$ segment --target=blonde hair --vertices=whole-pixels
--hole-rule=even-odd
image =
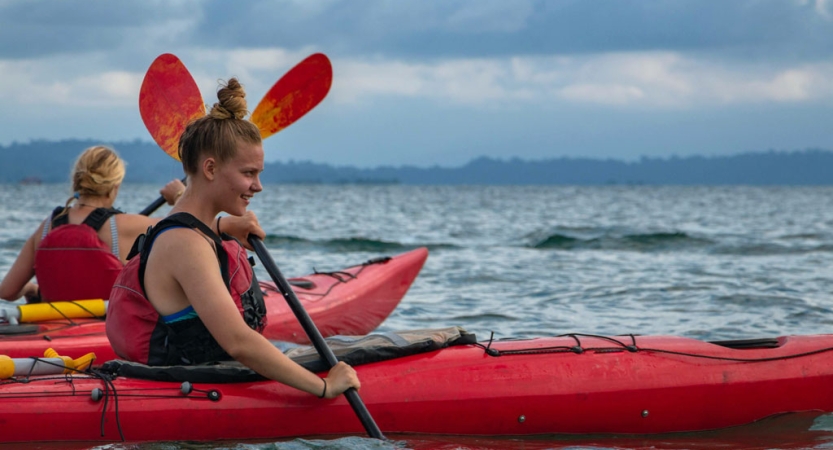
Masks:
[[[125,163],[118,155],[115,150],[105,146],[94,146],[84,150],[76,161],[70,174],[70,178],[73,195],[66,201],[66,208],[80,195],[105,197],[109,195],[123,181],[125,174]]]
[[[199,169],[200,159],[204,156],[213,156],[220,162],[227,161],[236,155],[237,147],[241,142],[245,143],[258,144],[262,141],[258,127],[251,122],[243,119],[248,114],[244,88],[236,78],[231,78],[224,86],[222,83],[217,95],[219,102],[214,104],[210,112],[205,116],[190,123],[180,137],[178,149],[180,159],[186,174],[196,174]]]

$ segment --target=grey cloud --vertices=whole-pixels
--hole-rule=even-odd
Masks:
[[[40,0],[29,1],[9,0],[0,3],[0,58],[29,58],[49,56],[65,53],[77,53],[112,50],[125,47],[140,46],[145,43],[136,40],[142,33],[143,28],[163,24],[167,21],[181,17],[188,11],[182,4],[158,1],[115,2],[104,0],[92,0],[81,2],[67,2]]]
[[[725,52],[734,57],[746,55],[752,58],[777,54],[782,57],[814,58],[832,54],[833,22],[814,11],[814,6],[785,1],[757,0],[717,2],[665,0],[645,2],[640,0],[598,2],[529,0],[506,2],[464,0],[437,2],[368,0],[338,0],[316,3],[314,8],[303,2],[259,2],[238,4],[235,11],[219,0],[206,3],[206,20],[199,25],[200,38],[213,46],[282,46],[295,47],[312,44],[339,54],[373,54],[402,57],[481,57],[523,54],[569,54],[623,51],[674,50]]]
[[[193,26],[178,36],[177,45],[218,49],[282,47],[293,49],[312,45],[336,56],[375,55],[407,59],[589,53],[627,51],[668,50],[700,51],[732,57],[816,59],[833,55],[833,22],[816,11],[814,4],[775,0],[701,1],[660,0],[653,1],[629,0],[591,2],[576,0],[516,0],[511,2],[487,0],[424,1],[420,0],[331,0],[311,1],[269,0],[234,2],[215,0],[181,2],[109,1],[62,2],[8,0],[0,3],[0,57],[31,57],[59,53],[119,49],[138,53],[149,44],[141,39],[143,28],[159,27],[177,20],[193,21]]]

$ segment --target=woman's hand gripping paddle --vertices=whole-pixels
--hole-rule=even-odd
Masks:
[[[327,94],[332,82],[332,67],[324,54],[314,54],[295,66],[277,82],[260,102],[252,116],[252,120],[261,131],[262,138],[266,138],[292,124],[322,101]],[[173,87],[168,91],[161,76],[155,74],[151,78],[153,84],[146,90],[143,82],[140,104],[143,120],[156,141],[169,155],[177,159],[178,135],[175,140],[171,140],[167,130],[179,129],[181,134],[188,122],[194,118],[186,113],[169,113],[169,119],[164,119],[163,109],[156,109],[160,104],[175,105],[174,101],[184,101],[182,87]],[[338,361],[296,296],[290,285],[280,272],[261,240],[251,235],[248,241],[295,314],[317,351],[330,367],[334,366]],[[369,435],[374,438],[385,439],[356,390],[351,388],[344,394]],[[148,73],[162,57],[161,68],[172,67],[176,73],[190,77],[182,64],[172,55],[162,55],[155,61]],[[153,96],[167,96],[169,91],[171,100],[143,98]],[[147,116],[153,120],[146,119],[145,107],[149,109]],[[188,98],[193,97],[193,92],[189,91]],[[174,150],[169,151],[165,145]]]
[[[250,235],[247,240],[255,250],[256,254],[296,316],[305,332],[321,357],[331,368],[337,364],[338,360],[332,351],[327,345],[322,335],[305,310],[287,281],[279,270],[263,243],[257,236]],[[358,393],[353,387],[343,393],[370,437],[380,439],[386,439],[370,414]]]

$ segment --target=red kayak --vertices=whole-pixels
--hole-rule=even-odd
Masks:
[[[362,264],[337,271],[316,273],[290,280],[296,294],[324,336],[343,334],[361,335],[369,333],[385,320],[400,302],[423,266],[428,254],[427,249],[421,248],[390,258],[377,258]],[[61,354],[74,355],[95,351],[98,362],[117,358],[106,338],[103,319],[80,319],[74,318],[19,325],[0,324],[0,354],[15,358],[19,357],[42,356],[45,349],[51,347]],[[300,325],[283,297],[272,282],[261,282],[268,313],[268,326],[264,333],[268,339],[301,343],[309,342]]]
[[[746,424],[779,414],[810,411],[816,414],[833,412],[833,335],[791,336],[760,340],[711,343],[681,337],[603,336],[570,335],[561,337],[474,343],[465,333],[435,346],[411,339],[407,332],[387,337],[405,355],[388,360],[392,350],[373,351],[344,352],[331,340],[337,354],[355,366],[362,383],[361,396],[383,433],[408,433],[509,436],[555,434],[647,434],[720,429]],[[211,373],[211,368],[157,368],[114,362],[104,365],[113,375],[95,374],[18,377],[16,382],[0,385],[1,440],[7,442],[38,441],[126,441],[250,439],[269,439],[316,435],[363,434],[363,428],[344,397],[322,400],[271,381],[262,381],[244,373],[227,378],[229,374]],[[302,354],[296,361],[307,363]]]

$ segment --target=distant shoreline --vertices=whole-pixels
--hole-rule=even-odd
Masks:
[[[642,158],[636,161],[564,157],[540,160],[477,158],[462,166],[448,167],[383,166],[372,168],[359,168],[308,162],[268,162],[261,181],[268,184],[291,184],[446,185],[778,185],[833,185],[833,151],[821,149],[751,152],[727,156],[698,156],[659,158]],[[0,146],[0,183],[8,184],[29,183],[66,183],[69,168],[81,149],[101,142],[89,140],[66,140],[62,141],[37,141]],[[137,141],[111,143],[128,163],[127,183],[160,183],[182,175],[180,165],[168,157],[153,143]]]

